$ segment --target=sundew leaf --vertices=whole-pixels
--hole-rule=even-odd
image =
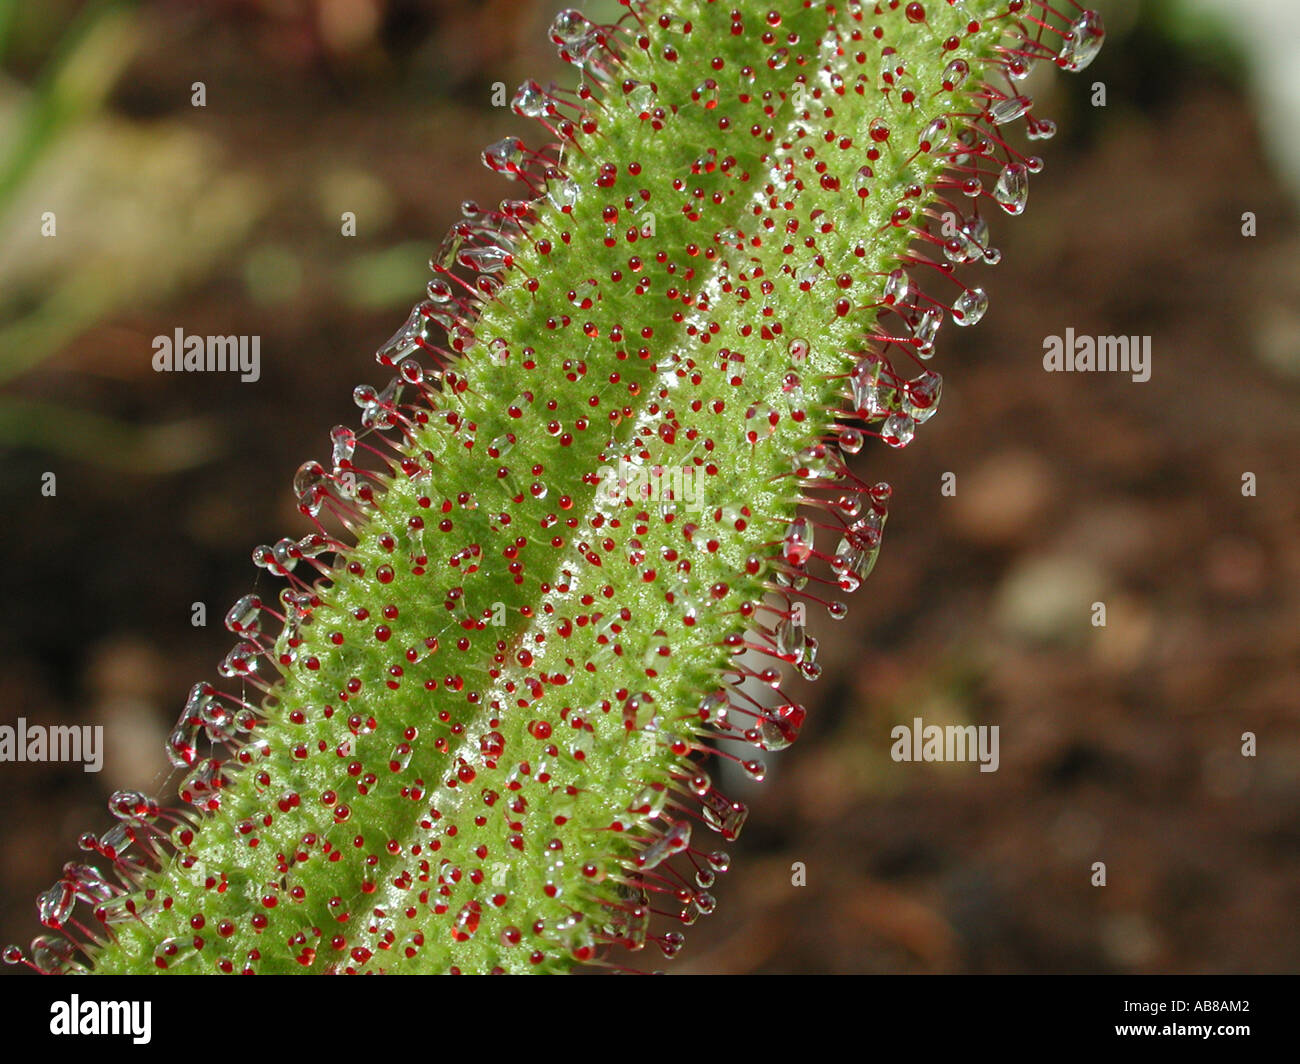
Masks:
[[[645,967],[622,951],[676,954],[686,925],[715,908],[714,885],[747,812],[711,782],[719,757],[761,780],[764,754],[795,740],[806,715],[782,684],[820,674],[810,614],[841,619],[879,551],[891,489],[859,481],[844,460],[874,438],[902,448],[939,407],[942,379],[930,366],[945,324],[976,323],[989,297],[954,277],[955,265],[997,262],[986,217],[1021,213],[1041,162],[1006,143],[1005,126],[1022,121],[1033,139],[1052,133],[1021,89],[1034,62],[1081,70],[1095,56],[1104,32],[1091,12],[1065,26],[1044,2],[718,2],[635,3],[616,27],[563,11],[549,32],[579,78],[576,91],[521,85],[513,107],[546,128],[541,148],[508,137],[483,150],[484,165],[516,182],[517,195],[493,207],[469,203],[436,254],[426,297],[376,358],[395,373],[387,387],[358,386],[361,429],[335,427],[328,456],[302,465],[293,486],[304,514],[341,519],[348,541],[320,532],[255,549],[254,562],[286,581],[278,601],[241,598],[225,621],[239,642],[220,666],[221,682],[195,685],[169,743],[184,810],[121,791],[109,803],[117,825],[82,842],[108,866],[71,865],[39,903],[45,925],[67,930],[76,905],[89,907],[91,940],[45,936],[31,946],[29,964],[49,972],[544,972],[588,962]]]

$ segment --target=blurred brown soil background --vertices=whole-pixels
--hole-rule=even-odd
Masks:
[[[1082,78],[1036,81],[1041,113],[1060,121],[1024,220],[988,216],[1004,263],[963,275],[989,292],[992,308],[977,329],[943,328],[934,365],[946,378],[941,412],[904,452],[872,444],[858,458],[859,475],[895,486],[882,558],[841,624],[810,612],[827,671],[811,688],[806,731],[760,786],[735,788],[753,811],[713,915],[687,931],[688,947],[670,969],[685,972],[1294,972],[1300,953],[1300,257],[1293,204],[1263,164],[1255,116],[1231,72],[1172,46],[1145,16],[1148,3]],[[181,151],[179,170],[143,165],[134,184],[64,188],[58,225],[71,239],[113,212],[99,194],[166,201],[177,171],[194,187],[151,231],[128,224],[115,240],[154,240],[183,264],[194,216],[221,200],[217,254],[163,296],[158,284],[113,305],[3,388],[7,396],[65,406],[59,433],[78,435],[83,411],[137,427],[176,426],[92,461],[56,453],[40,438],[6,440],[0,472],[8,541],[0,617],[0,698],[5,720],[106,725],[106,767],[0,765],[0,941],[26,942],[38,931],[32,899],[78,854],[77,834],[108,825],[103,799],[116,787],[164,787],[162,739],[192,681],[212,677],[231,640],[220,625],[226,607],[255,583],[250,548],[305,529],[288,487],[299,462],[326,455],[330,425],[356,422],[351,386],[383,379],[370,356],[421,294],[426,259],[467,196],[494,202],[513,191],[477,163],[482,145],[528,126],[490,103],[493,83],[564,77],[543,32],[555,5],[381,0],[243,0],[197,5],[176,2],[138,8],[130,59],[97,116],[106,151]],[[188,333],[260,334],[263,377],[257,384],[152,373],[149,339],[180,326]],[[999,725],[1001,768],[893,763],[889,728],[921,716],[926,722]],[[1043,336],[1078,333],[1152,336],[1152,379],[1042,372]],[[80,4],[50,3],[42,25],[26,25],[4,61],[13,83],[27,85]],[[40,473],[58,470],[58,498],[39,497]],[[357,211],[357,237],[339,236],[340,211]],[[1088,85],[1106,82],[1108,107],[1089,107]],[[191,451],[199,457],[183,470],[147,472]],[[1257,213],[1259,236],[1241,236],[1242,212]],[[208,627],[190,626],[194,601],[207,603]],[[190,84],[202,80],[208,107],[190,107]],[[1107,627],[1090,625],[1092,602],[1106,602]],[[1258,757],[1240,755],[1245,731],[1258,736]],[[1242,497],[1242,473],[1257,474],[1258,496]],[[1094,861],[1106,862],[1107,886],[1090,885]],[[940,494],[946,472],[956,474],[956,495]]]

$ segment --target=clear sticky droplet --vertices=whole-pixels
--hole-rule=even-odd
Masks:
[[[700,83],[692,92],[691,99],[707,110],[715,109],[720,99],[720,89],[715,79],[709,78]]]
[[[563,46],[575,44],[591,31],[592,25],[588,19],[575,9],[569,8],[560,11],[553,20],[549,28],[549,35],[553,43]]]
[[[272,548],[272,553],[275,564],[283,572],[287,573],[293,571],[300,557],[297,550],[297,543],[293,540],[286,537],[277,541]]]
[[[658,938],[658,943],[662,953],[667,957],[671,958],[681,951],[685,945],[685,937],[681,932],[666,932]]]
[[[1057,129],[1056,123],[1052,119],[1036,118],[1031,117],[1032,120],[1027,120],[1026,134],[1029,140],[1048,140],[1055,136]]]
[[[657,103],[657,94],[651,85],[642,83],[635,86],[626,94],[625,98],[628,108],[642,119],[648,119],[655,110]]]
[[[31,941],[30,950],[32,963],[40,970],[49,974],[61,974],[72,971],[86,971],[85,967],[76,960],[76,948],[71,941],[53,936],[39,936]]]
[[[951,135],[950,125],[947,119],[941,115],[930,121],[920,135],[919,142],[920,150],[924,152],[934,152],[941,151],[947,144]]]
[[[172,937],[159,942],[153,952],[155,968],[167,970],[195,953],[195,947],[192,939],[180,937]]]
[[[873,352],[866,355],[856,363],[851,375],[853,401],[858,415],[868,420],[874,420],[886,417],[890,409],[893,389],[888,380],[881,378],[885,368],[884,358]]]
[[[95,849],[110,860],[116,861],[124,859],[134,840],[123,823],[117,823],[98,839],[96,846],[87,848]]]
[[[404,772],[409,766],[413,755],[413,751],[410,743],[403,741],[395,746],[389,757],[389,770],[393,772]]]
[[[987,112],[989,120],[995,125],[1002,125],[1007,124],[1021,117],[1029,111],[1033,102],[1028,96],[1018,95],[999,100],[989,106]]]
[[[421,339],[428,339],[432,323],[423,310],[425,303],[414,306],[403,324],[375,353],[376,361],[385,366],[392,366],[403,357],[417,350]]]
[[[260,651],[256,644],[249,642],[240,642],[229,652],[218,667],[218,671],[222,676],[230,678],[250,675],[256,671],[257,657]]]
[[[237,635],[243,634],[256,635],[260,630],[260,614],[262,603],[258,596],[250,594],[242,597],[234,603],[226,614],[224,622],[227,630]]]
[[[440,305],[446,305],[453,301],[455,294],[450,284],[440,278],[434,278],[427,283],[426,290],[429,302]]]
[[[961,225],[951,232],[944,244],[945,257],[951,262],[962,264],[975,262],[981,258],[988,238],[988,227],[983,218],[977,215],[963,220]]]
[[[513,111],[523,117],[540,118],[546,114],[547,106],[547,98],[539,83],[531,79],[522,83],[515,92],[511,105]]]
[[[806,716],[806,710],[801,706],[791,702],[783,705],[766,710],[760,720],[760,745],[764,750],[777,751],[784,749],[791,745],[797,738]]]
[[[860,430],[850,427],[840,427],[838,434],[838,444],[842,452],[849,455],[857,454],[861,451],[865,441],[865,436]]]
[[[647,785],[639,790],[628,805],[627,811],[639,816],[644,816],[652,819],[658,817],[666,806],[669,796],[666,788],[661,785]]]
[[[820,279],[823,275],[823,270],[812,264],[805,264],[797,269],[794,276],[795,281],[802,291],[809,291]]]
[[[704,721],[721,722],[726,721],[730,704],[726,692],[720,689],[705,696],[700,705],[699,710],[700,719]]]
[[[983,289],[977,287],[964,290],[954,303],[953,308],[952,320],[957,326],[967,327],[977,324],[983,317],[989,306],[989,298]]]
[[[75,903],[75,893],[67,883],[61,881],[54,884],[37,897],[38,918],[43,926],[56,930],[62,927],[70,915]]]
[[[688,848],[691,835],[691,824],[687,821],[680,821],[672,826],[666,833],[636,855],[635,862],[639,870],[651,870],[674,855]]]
[[[774,646],[778,655],[790,662],[796,663],[802,658],[805,642],[805,632],[803,626],[794,622],[792,618],[783,618],[776,627],[773,634]]]
[[[702,812],[706,824],[729,841],[738,838],[748,815],[748,809],[743,803],[731,800],[715,791],[701,797]],[[720,867],[710,857],[710,861],[718,871],[725,871],[726,866]]]
[[[906,306],[915,301],[915,289],[909,275],[901,267],[890,272],[886,282],[883,293],[883,301],[890,306]]]
[[[933,370],[928,370],[917,377],[907,382],[903,392],[902,412],[918,424],[928,421],[937,411],[942,389],[942,376]]]
[[[944,318],[944,311],[939,306],[929,306],[921,315],[914,328],[913,337],[916,342],[916,350],[923,358],[932,355],[934,348],[936,336]]]
[[[1085,10],[1071,25],[1056,59],[1057,65],[1063,69],[1072,72],[1078,72],[1090,65],[1100,50],[1104,41],[1105,32],[1101,17],[1096,11]]]
[[[330,436],[332,448],[331,462],[336,471],[346,464],[350,464],[356,448],[356,437],[354,431],[347,426],[337,425],[331,431]]]
[[[232,708],[220,699],[212,686],[202,682],[193,687],[180,721],[198,721],[211,742],[215,743],[227,741],[233,737],[232,730],[237,727]]]
[[[965,84],[970,72],[969,63],[962,59],[953,59],[944,69],[942,73],[942,83],[944,88],[949,91],[960,88]]]
[[[114,897],[117,891],[95,867],[68,861],[63,868],[63,880],[74,892],[77,897],[92,904],[106,901]]]
[[[900,411],[893,414],[887,419],[882,427],[881,434],[886,443],[897,448],[905,447],[913,439],[915,432],[915,422],[908,416]]]
[[[456,258],[459,263],[469,269],[484,273],[494,273],[506,269],[513,261],[513,256],[507,249],[495,244],[460,249]]]
[[[482,916],[482,906],[475,901],[467,901],[456,915],[456,920],[451,926],[451,942],[468,942],[478,933],[478,929]]]
[[[1009,163],[1001,170],[994,189],[994,199],[1008,214],[1018,215],[1024,212],[1029,191],[1028,168],[1021,163]]]
[[[183,714],[182,719],[174,728],[167,739],[166,750],[170,763],[176,768],[185,768],[194,765],[197,759],[197,743],[201,725],[199,721],[191,719],[188,714]]]
[[[310,460],[301,465],[295,473],[293,480],[293,490],[301,509],[313,516],[318,515],[325,499],[329,496],[330,481],[327,472],[318,461]]]
[[[424,379],[424,369],[416,359],[408,357],[402,360],[397,367],[399,376],[406,385],[420,385]]]
[[[571,212],[579,197],[579,188],[578,183],[568,176],[564,176],[547,184],[547,197],[552,206],[565,213]]]
[[[840,580],[840,587],[847,591],[855,591],[870,574],[878,559],[882,538],[879,529],[860,528],[854,527],[840,541],[833,566]]]
[[[1034,60],[1031,56],[1013,55],[1007,57],[1004,68],[1009,77],[1015,81],[1025,81],[1032,72],[1035,64]]]
[[[799,517],[791,522],[783,539],[783,557],[793,565],[802,566],[808,561],[813,549],[813,532],[811,522],[805,517]]]
[[[496,173],[518,174],[525,156],[525,146],[518,137],[506,137],[487,146],[481,154],[481,160],[488,169]]]

